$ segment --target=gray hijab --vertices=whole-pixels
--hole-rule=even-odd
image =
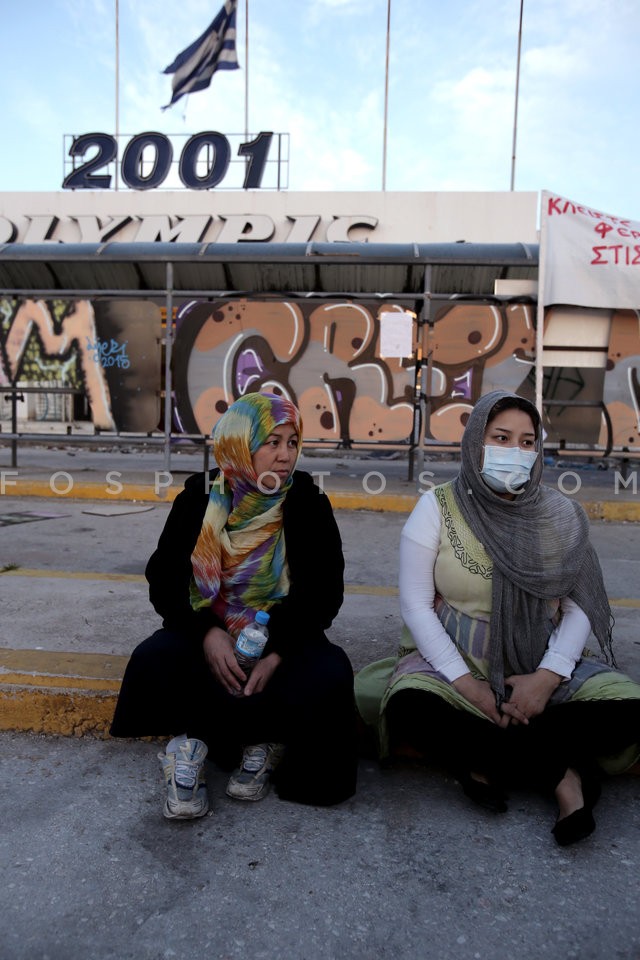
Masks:
[[[504,391],[495,391],[480,397],[469,417],[461,443],[461,469],[453,484],[454,493],[464,518],[493,561],[490,678],[499,703],[504,697],[504,677],[513,674],[531,673],[538,667],[546,648],[551,629],[547,601],[566,596],[572,598],[586,614],[607,662],[615,664],[611,646],[611,628],[613,621],[598,559],[589,539],[589,526],[586,513],[578,502],[541,483],[543,464],[540,417],[535,406],[523,398]],[[480,475],[485,428],[490,414],[497,401],[504,398],[516,399],[520,408],[530,414],[536,430],[536,447],[540,453],[532,469],[530,480],[513,500],[504,499],[490,489]]]

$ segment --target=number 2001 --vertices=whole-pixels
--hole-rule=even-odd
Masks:
[[[222,181],[227,173],[231,158],[231,146],[228,139],[221,133],[209,131],[191,136],[183,147],[179,162],[179,177],[186,188],[202,190],[212,189]],[[123,182],[132,189],[145,190],[159,187],[167,177],[173,160],[173,147],[166,134],[147,132],[135,136],[127,144],[122,156],[120,169]],[[91,133],[75,138],[68,151],[70,158],[82,158],[90,148],[97,147],[97,154],[73,169],[64,179],[62,189],[110,189],[112,175],[96,173],[117,158],[117,143],[115,137],[102,133]],[[240,143],[237,155],[248,158],[242,189],[258,188],[261,184],[273,134],[269,132],[261,132],[254,140]],[[145,161],[153,164],[148,173],[143,173],[143,153],[149,147],[153,152],[153,162],[145,156]],[[206,150],[206,171],[200,175],[198,168],[201,163],[201,153]]]

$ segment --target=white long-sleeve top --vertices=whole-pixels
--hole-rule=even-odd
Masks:
[[[418,650],[431,666],[452,682],[469,671],[465,662],[439,620],[434,608],[435,593],[434,569],[440,541],[442,516],[434,493],[430,491],[421,497],[404,526],[401,537],[399,570],[400,602],[402,617],[412,636]],[[551,634],[547,648],[538,666],[554,672],[566,679],[570,677],[581,654],[590,633],[590,623],[584,611],[569,597],[559,598],[562,618],[558,626]]]

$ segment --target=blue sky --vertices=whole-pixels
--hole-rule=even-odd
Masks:
[[[524,0],[524,13],[515,186],[516,190],[551,190],[605,211],[640,221],[640,6],[637,0]],[[510,186],[519,0],[392,0],[387,173],[387,190],[508,190]],[[382,182],[382,147],[387,0],[249,0],[249,129],[290,133],[289,190],[380,190]],[[13,0],[3,16],[0,191],[60,190],[63,177],[63,134],[115,133],[115,0]],[[162,112],[170,97],[170,79],[161,70],[210,23],[223,0],[119,0],[120,42],[120,134],[134,135],[148,130],[183,135],[209,130],[239,134],[244,128],[245,69],[215,75],[211,87]],[[245,68],[245,0],[239,0],[239,60]]]

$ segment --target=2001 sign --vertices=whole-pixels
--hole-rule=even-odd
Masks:
[[[231,159],[231,146],[227,137],[218,132],[208,131],[191,136],[183,147],[179,162],[179,175],[184,186],[190,189],[205,190],[214,188],[222,181],[227,173]],[[173,160],[173,147],[166,134],[147,132],[135,136],[126,145],[120,164],[121,178],[128,187],[138,190],[158,188],[168,176]],[[68,152],[73,159],[82,158],[93,147],[97,148],[97,154],[73,169],[63,180],[62,189],[110,189],[112,175],[97,173],[117,158],[117,142],[114,136],[102,133],[92,133],[74,138]],[[273,135],[271,132],[261,132],[254,140],[240,143],[237,155],[248,158],[242,189],[258,188],[261,184]],[[144,172],[143,157],[145,150],[144,162],[151,165],[149,172]]]

